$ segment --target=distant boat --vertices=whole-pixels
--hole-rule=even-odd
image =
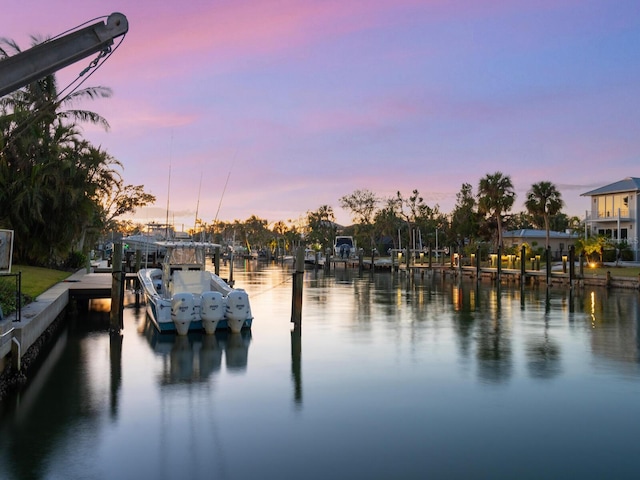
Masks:
[[[229,329],[233,332],[239,332],[244,328],[250,328],[253,320],[248,295],[243,289],[235,289],[214,273],[205,269],[207,253],[220,245],[204,242],[156,242],[167,250],[161,268],[145,268],[138,271],[138,277],[143,287],[149,315],[159,332],[175,332],[179,335],[185,335],[191,330],[203,330],[211,335],[218,329]]]
[[[324,265],[325,262],[325,258],[323,254],[312,249],[305,249],[304,263],[308,265]]]
[[[342,258],[347,259],[356,256],[356,246],[354,240],[352,236],[336,236],[334,247],[334,254],[336,258]]]

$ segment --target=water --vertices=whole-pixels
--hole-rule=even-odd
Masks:
[[[410,282],[402,275],[351,271],[305,272],[302,336],[291,332],[291,270],[248,262],[233,269],[237,284],[249,290],[255,319],[251,334],[160,338],[147,324],[143,309],[127,308],[122,339],[87,327],[87,318],[80,318],[63,334],[35,379],[18,398],[6,400],[0,419],[0,478],[7,479],[215,478],[232,479],[563,478],[636,478],[640,462],[637,427],[640,416],[639,311],[638,292],[587,288],[572,295],[566,288],[500,288],[428,277]],[[92,312],[91,319],[104,320],[109,314]]]

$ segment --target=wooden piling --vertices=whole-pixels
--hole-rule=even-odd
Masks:
[[[570,287],[574,287],[575,271],[575,246],[570,244],[569,249],[569,283]]]
[[[525,277],[526,271],[526,267],[525,258],[526,248],[524,245],[521,247],[520,264],[520,285],[523,286],[525,282],[526,276]]]
[[[551,248],[549,245],[546,249],[546,283],[548,287],[550,285],[551,269]]]
[[[299,330],[301,326],[302,297],[304,274],[304,248],[299,246],[296,252],[295,266],[295,270],[293,274],[292,310],[291,322],[294,323],[294,328]]]
[[[324,268],[326,273],[329,273],[331,269],[332,252],[331,248],[326,248],[325,253],[325,261]]]
[[[221,251],[220,246],[215,246],[214,248],[213,259],[214,268],[214,272],[218,277],[220,274],[220,263]]]
[[[123,327],[123,308],[124,286],[124,277],[122,257],[122,253],[123,251],[121,242],[115,242],[113,249],[112,276],[110,322],[110,331],[119,333]]]

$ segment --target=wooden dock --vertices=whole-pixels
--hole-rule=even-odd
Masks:
[[[68,284],[69,297],[77,300],[100,299],[111,298],[112,292],[112,278],[111,269],[106,273],[89,273],[79,276],[73,276],[63,282]],[[137,273],[125,273],[125,283],[135,282],[137,279]]]

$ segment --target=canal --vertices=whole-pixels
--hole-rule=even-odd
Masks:
[[[428,276],[410,281],[404,275],[351,270],[305,272],[301,336],[291,332],[292,269],[250,261],[234,264],[235,285],[248,290],[255,319],[251,333],[160,337],[147,322],[144,307],[136,309],[128,292],[122,337],[108,335],[108,313],[99,309],[71,320],[26,390],[0,405],[0,479],[211,479],[278,479],[636,478],[640,460],[637,423],[640,418],[640,313],[638,292],[587,287],[572,294],[565,287],[500,287]]]

